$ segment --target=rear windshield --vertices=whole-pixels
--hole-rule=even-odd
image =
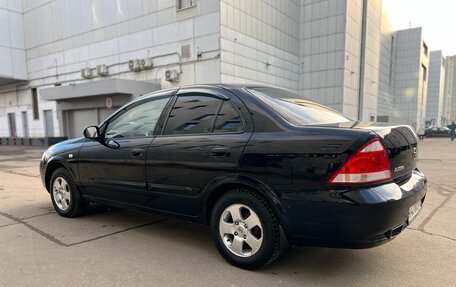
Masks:
[[[352,121],[338,112],[329,108],[301,98],[296,94],[292,92],[274,88],[258,87],[260,88],[248,88],[247,90],[273,109],[288,121],[293,124],[297,125],[328,124],[347,122]]]

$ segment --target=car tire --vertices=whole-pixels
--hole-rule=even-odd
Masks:
[[[50,194],[52,203],[57,213],[62,216],[71,218],[79,216],[87,209],[88,203],[81,196],[79,190],[72,177],[70,173],[64,168],[57,168],[52,175],[50,183]]]
[[[278,221],[274,211],[265,198],[253,191],[246,189],[234,189],[226,193],[216,202],[211,215],[211,230],[213,239],[218,250],[226,261],[237,267],[252,270],[264,267],[278,258],[280,254],[280,230]]]

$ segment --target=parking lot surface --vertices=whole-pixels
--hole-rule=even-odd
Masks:
[[[224,261],[213,245],[208,227],[158,216],[96,206],[92,207],[87,215],[73,219],[60,217],[54,211],[48,194],[41,184],[38,169],[38,165],[43,149],[17,146],[0,146],[0,286],[456,286],[456,185],[456,143],[449,140],[432,138],[420,143],[418,167],[429,177],[428,193],[422,211],[411,225],[392,242],[372,249],[358,250],[297,247],[266,268],[258,271],[247,271],[233,267]]]

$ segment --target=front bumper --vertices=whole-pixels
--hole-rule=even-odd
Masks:
[[[308,194],[285,196],[280,200],[285,210],[289,223],[286,233],[288,240],[291,244],[298,245],[318,246],[348,248],[364,248],[373,247],[384,243],[395,237],[409,224],[409,208],[419,201],[424,202],[427,185],[427,179],[420,171],[415,170],[407,181],[399,185],[395,183],[390,183],[374,187],[356,189],[340,191],[324,191]]]
[[[45,179],[47,164],[47,158],[45,158],[44,155],[40,162],[39,167],[40,176],[43,187],[45,187],[47,190],[46,181],[46,177]]]

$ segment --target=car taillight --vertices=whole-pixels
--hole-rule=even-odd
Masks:
[[[350,157],[344,165],[330,178],[329,183],[332,184],[362,184],[379,182],[392,179],[392,174],[389,159],[385,148],[379,139],[375,139],[362,146],[354,155]]]

